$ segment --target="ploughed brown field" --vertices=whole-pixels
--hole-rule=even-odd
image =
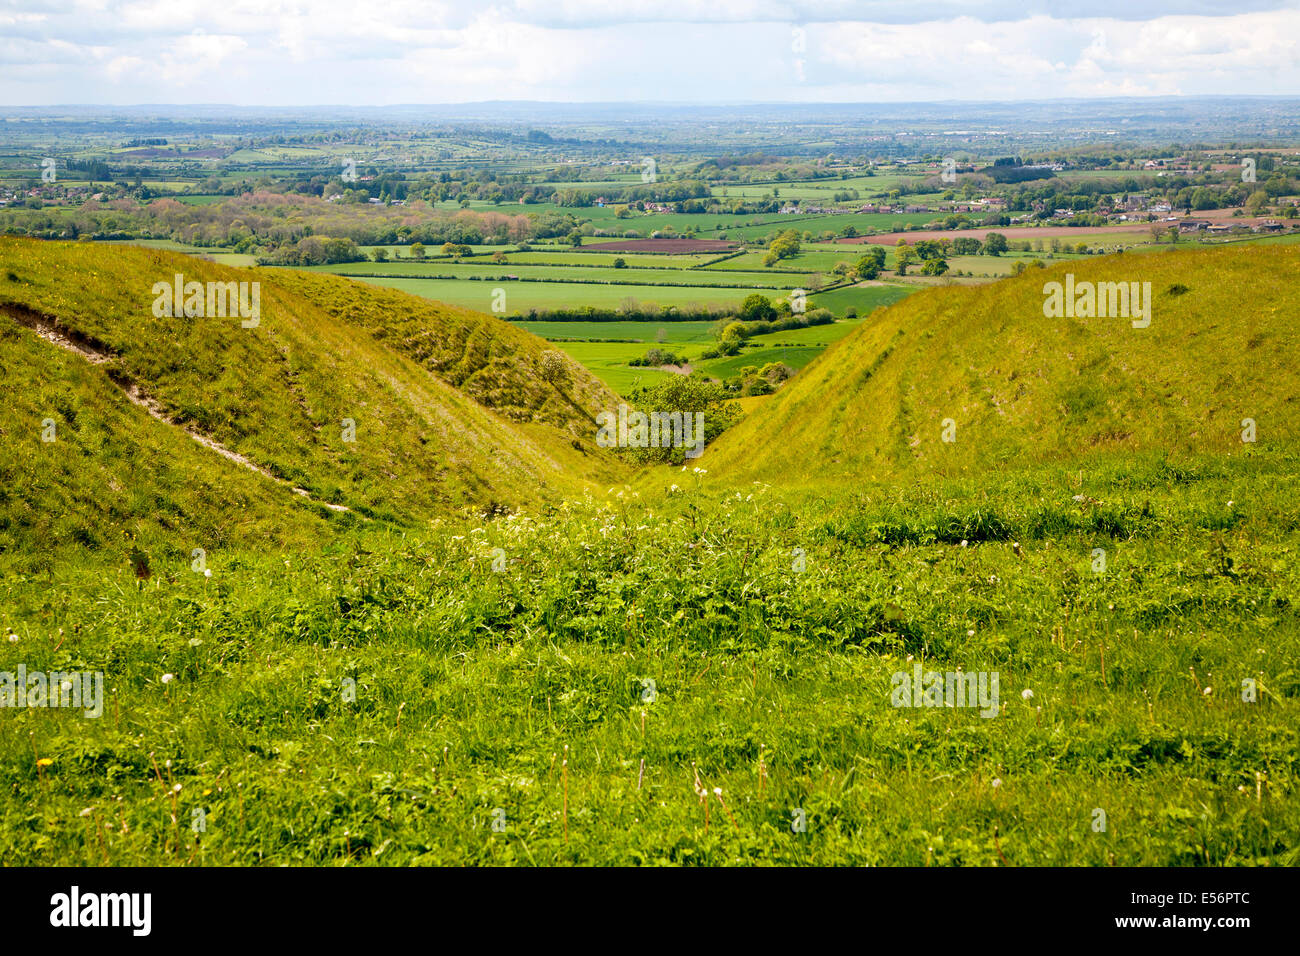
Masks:
[[[673,254],[721,253],[735,251],[739,248],[735,242],[719,240],[689,239],[637,239],[611,242],[594,243],[581,247],[579,251]]]

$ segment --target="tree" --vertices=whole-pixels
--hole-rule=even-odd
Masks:
[[[388,252],[386,248],[382,247],[377,247],[371,253],[373,261],[378,263],[387,261],[388,257]]]
[[[417,259],[421,259],[425,258],[426,252],[424,245],[418,242],[415,242],[410,247],[410,257]]]
[[[999,256],[1008,250],[1008,242],[1006,236],[1002,234],[994,232],[989,232],[986,237],[982,249],[984,254],[992,256]]]
[[[898,245],[895,256],[896,268],[897,275],[906,275],[907,269],[910,264],[918,258],[914,249],[906,244],[905,240],[900,239]]]
[[[758,321],[770,321],[776,317],[777,312],[768,297],[755,293],[746,297],[742,302],[739,314],[740,319],[745,322]]]
[[[879,277],[880,271],[880,266],[875,257],[870,255],[861,257],[854,268],[854,272],[860,280],[873,280]]]
[[[621,269],[622,268],[626,268],[627,266],[625,259],[621,257],[617,257],[613,262],[613,267]]]
[[[769,245],[769,252],[765,260],[765,264],[770,265],[778,260],[792,257],[798,255],[800,248],[800,242],[798,234],[793,230],[785,230]]]
[[[939,276],[947,272],[949,268],[948,264],[945,259],[938,258],[926,260],[920,270],[921,274],[927,276]]]
[[[576,248],[581,246],[583,237],[581,232],[576,229],[570,232],[567,237],[567,241],[574,247]]]
[[[546,351],[540,358],[540,376],[543,380],[559,388],[568,381],[568,363],[564,356],[556,351]]]

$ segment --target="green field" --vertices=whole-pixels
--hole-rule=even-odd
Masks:
[[[521,252],[506,250],[508,262],[512,264],[527,265],[545,264],[552,265],[601,266],[612,267],[616,259],[623,258],[628,268],[655,268],[683,270],[702,265],[720,257],[716,255],[663,255],[624,253],[615,254],[607,253],[568,251],[541,251]],[[477,256],[463,260],[467,262],[477,262],[482,257]]]
[[[825,346],[839,340],[851,332],[861,320],[839,320],[830,324],[810,326],[803,328],[768,333],[751,337],[748,341],[764,345],[789,344],[803,346]]]
[[[840,321],[835,323],[755,336],[748,340],[756,347],[746,347],[738,355],[706,360],[699,360],[700,353],[714,342],[712,322],[519,322],[513,323],[546,339],[638,339],[634,342],[561,341],[556,346],[583,365],[615,391],[624,394],[636,387],[652,383],[671,373],[627,365],[631,359],[641,358],[649,348],[660,348],[689,359],[692,368],[716,379],[732,378],[745,367],[780,362],[800,370],[828,345],[844,337],[857,325],[857,321]],[[662,342],[656,338],[661,329],[663,333]]]
[[[720,379],[730,378],[739,374],[742,369],[750,366],[760,368],[770,363],[782,363],[796,370],[801,369],[823,352],[825,347],[809,345],[797,345],[790,347],[775,345],[755,348],[746,348],[736,355],[698,362],[695,366],[710,376]]]
[[[757,272],[734,272],[716,273],[705,270],[683,270],[592,267],[540,264],[515,266],[488,262],[474,263],[456,263],[445,259],[429,262],[379,262],[344,263],[309,267],[312,271],[322,271],[341,275],[362,276],[482,278],[482,281],[507,281],[508,275],[517,275],[520,281],[567,281],[576,284],[612,283],[653,287],[671,285],[710,288],[746,288],[785,291],[807,285],[813,278],[812,274],[788,274]]]
[[[664,343],[700,343],[714,341],[710,331],[716,323],[707,321],[646,322],[638,321],[590,322],[540,322],[518,321],[513,324],[545,339],[589,339],[634,340],[652,346],[658,342],[658,335],[662,330]]]
[[[810,232],[816,239],[824,232],[840,233],[845,227],[852,226],[860,233],[901,231],[907,224],[921,226],[943,217],[943,213],[850,213],[846,214],[807,215],[799,214],[757,217],[758,221],[751,225],[743,223],[727,224],[720,230],[726,233],[728,239],[749,239],[772,235],[791,228],[799,233]],[[714,238],[715,229],[710,232],[702,232],[702,238]],[[733,217],[747,221],[752,217]]]
[[[653,384],[673,374],[656,368],[632,367],[627,364],[630,360],[642,357],[649,348],[655,347],[654,343],[578,342],[560,342],[554,346],[581,364],[611,389],[621,395],[626,395],[635,388]],[[698,345],[688,349],[690,353],[698,354],[701,349]],[[670,343],[659,347],[681,352],[680,348],[674,350]]]
[[[494,288],[506,289],[505,315],[526,314],[529,309],[557,309],[587,306],[617,309],[630,299],[644,305],[653,303],[661,307],[714,306],[721,308],[735,308],[751,290],[745,289],[704,289],[687,286],[648,286],[563,283],[559,282],[481,281],[465,279],[435,280],[404,278],[358,278],[357,281],[393,288],[426,298],[488,312],[492,311]]]
[[[838,316],[844,316],[848,309],[855,309],[859,317],[864,317],[876,308],[890,305],[904,298],[915,290],[915,286],[877,284],[873,285],[854,285],[808,296],[809,308],[826,308]]]

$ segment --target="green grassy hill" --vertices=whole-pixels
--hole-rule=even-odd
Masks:
[[[618,402],[596,378],[566,359],[557,376],[542,376],[546,343],[495,318],[325,276],[236,270],[161,250],[0,239],[0,364],[10,396],[0,428],[0,545],[106,545],[119,535],[195,538],[195,546],[307,534],[323,522],[386,521],[409,526],[457,507],[532,503],[574,494],[624,474],[624,467],[595,444],[594,412]],[[261,281],[261,322],[245,329],[238,318],[155,317],[153,286],[178,274],[199,282]],[[355,441],[344,440],[346,419],[355,424]],[[54,441],[41,440],[51,421]]]
[[[798,484],[935,475],[976,475],[989,469],[1148,449],[1181,454],[1242,452],[1243,419],[1254,419],[1261,446],[1296,437],[1300,406],[1300,337],[1293,331],[1300,257],[1285,247],[1197,250],[1077,261],[981,287],[941,288],[919,293],[875,316],[818,358],[784,389],[707,451],[701,463],[723,480]],[[1044,282],[1063,282],[1068,271],[1080,282],[1150,282],[1153,302],[1150,327],[1136,328],[1125,318],[1045,318]],[[945,419],[955,440],[944,442]]]

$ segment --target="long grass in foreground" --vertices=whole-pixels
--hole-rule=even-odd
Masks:
[[[209,553],[210,576],[194,572],[184,551],[154,553],[147,580],[126,564],[69,550],[39,564],[21,552],[0,556],[0,671],[103,671],[103,716],[50,708],[0,709],[0,844],[6,864],[1061,864],[1292,865],[1300,845],[1297,506],[1295,455],[1264,449],[1247,459],[1097,461],[1088,470],[1047,468],[988,480],[861,488],[824,498],[765,489],[714,490],[709,473],[671,471],[655,479],[680,485],[654,504],[625,487],[563,507],[488,519],[474,515],[434,522],[417,534],[347,532],[319,550]],[[915,668],[999,674],[996,717],[972,707],[895,707],[894,684]]]

